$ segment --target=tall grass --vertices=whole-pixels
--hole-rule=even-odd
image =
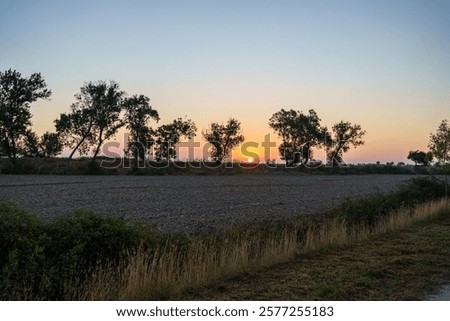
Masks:
[[[193,241],[186,251],[182,253],[170,243],[153,253],[149,253],[141,248],[134,253],[130,253],[127,262],[119,267],[113,266],[98,269],[91,281],[82,291],[83,295],[78,299],[89,300],[105,300],[114,299],[121,300],[166,299],[175,298],[183,291],[209,285],[221,280],[287,261],[297,255],[332,246],[341,246],[356,241],[366,239],[373,235],[393,231],[432,217],[444,211],[450,212],[450,206],[443,200],[435,200],[417,206],[411,209],[401,209],[383,217],[372,227],[364,224],[350,225],[340,218],[330,219],[321,223],[293,224],[273,233],[245,233],[238,238],[228,242],[220,237],[200,238]]]
[[[135,253],[129,253],[126,263],[117,268],[117,266],[100,267],[96,272],[90,283],[83,290],[80,299],[89,300],[106,300],[114,298],[120,300],[164,299],[173,298],[184,290],[210,284],[222,279],[258,269],[286,261],[298,253],[299,246],[298,229],[293,226],[291,228],[268,234],[248,231],[242,233],[237,237],[216,236],[202,237],[192,240],[188,247],[183,251],[170,242],[156,251],[149,252],[140,247]],[[115,284],[114,288],[110,288],[109,284]]]
[[[439,199],[426,202],[418,205],[412,208],[403,208],[391,212],[376,221],[374,225],[370,225],[362,223],[356,224],[350,224],[344,219],[338,218],[326,221],[324,224],[316,225],[311,225],[307,230],[304,247],[302,248],[302,252],[308,252],[324,248],[330,246],[342,246],[353,242],[367,239],[374,235],[381,234],[401,229],[409,226],[417,222],[428,219],[450,210],[450,206],[445,199]]]

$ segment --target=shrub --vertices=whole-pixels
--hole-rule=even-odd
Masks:
[[[157,240],[152,225],[135,223],[131,224],[122,218],[101,216],[87,211],[78,210],[69,215],[49,221],[43,221],[21,209],[12,203],[0,201],[0,299],[32,299],[36,298],[55,299],[62,299],[76,287],[88,279],[94,268],[106,263],[110,265],[118,264],[124,254],[137,250],[142,242],[149,249],[156,245]]]
[[[4,201],[0,201],[0,269],[1,273],[0,284],[0,293],[14,296],[18,288],[25,289],[29,292],[35,291],[28,286],[32,284],[40,283],[42,268],[45,260],[43,244],[46,235],[42,233],[42,223],[35,217],[29,214],[24,210],[19,208],[11,202]]]
[[[403,208],[411,208],[428,200],[432,200],[442,198],[445,194],[445,184],[437,179],[430,177],[421,177],[413,179],[407,184],[401,187],[397,190],[388,194],[383,194],[379,193],[368,197],[348,200],[345,201],[327,213],[327,217],[336,217],[343,220],[349,225],[363,224],[369,227],[373,227],[380,218],[396,210]]]

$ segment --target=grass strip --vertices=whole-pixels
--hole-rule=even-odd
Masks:
[[[188,291],[178,298],[184,300],[395,300],[422,300],[432,293],[436,293],[442,285],[450,282],[450,211],[448,206],[431,219],[416,223],[400,230],[395,230],[371,237],[365,240],[347,244],[341,248],[329,247],[307,254],[298,255],[290,262],[221,282],[213,286]]]

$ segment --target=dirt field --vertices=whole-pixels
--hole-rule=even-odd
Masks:
[[[30,211],[46,217],[54,217],[65,214],[76,208],[90,209],[102,214],[115,214],[131,219],[141,219],[155,222],[161,231],[195,230],[215,227],[233,223],[295,218],[299,216],[316,214],[321,210],[339,202],[345,198],[366,195],[377,191],[386,193],[415,176],[404,175],[361,175],[357,176],[305,175],[244,175],[222,176],[74,176],[0,175],[0,199],[12,200]]]

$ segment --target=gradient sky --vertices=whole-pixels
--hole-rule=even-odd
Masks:
[[[163,123],[185,115],[195,121],[200,130],[213,121],[224,122],[231,116],[240,119],[247,140],[262,142],[265,134],[272,132],[268,126],[269,117],[283,107],[306,111],[313,107],[328,128],[342,119],[360,124],[367,132],[365,145],[343,156],[348,162],[405,161],[409,150],[426,149],[430,133],[436,130],[442,119],[450,119],[450,1],[244,1],[40,1],[0,0],[0,70],[15,69],[27,76],[33,72],[41,72],[53,94],[51,100],[36,102],[32,108],[34,129],[38,134],[54,130],[53,120],[68,110],[74,95],[86,81],[116,80],[129,95],[142,94],[149,96],[153,107],[159,111]]]

